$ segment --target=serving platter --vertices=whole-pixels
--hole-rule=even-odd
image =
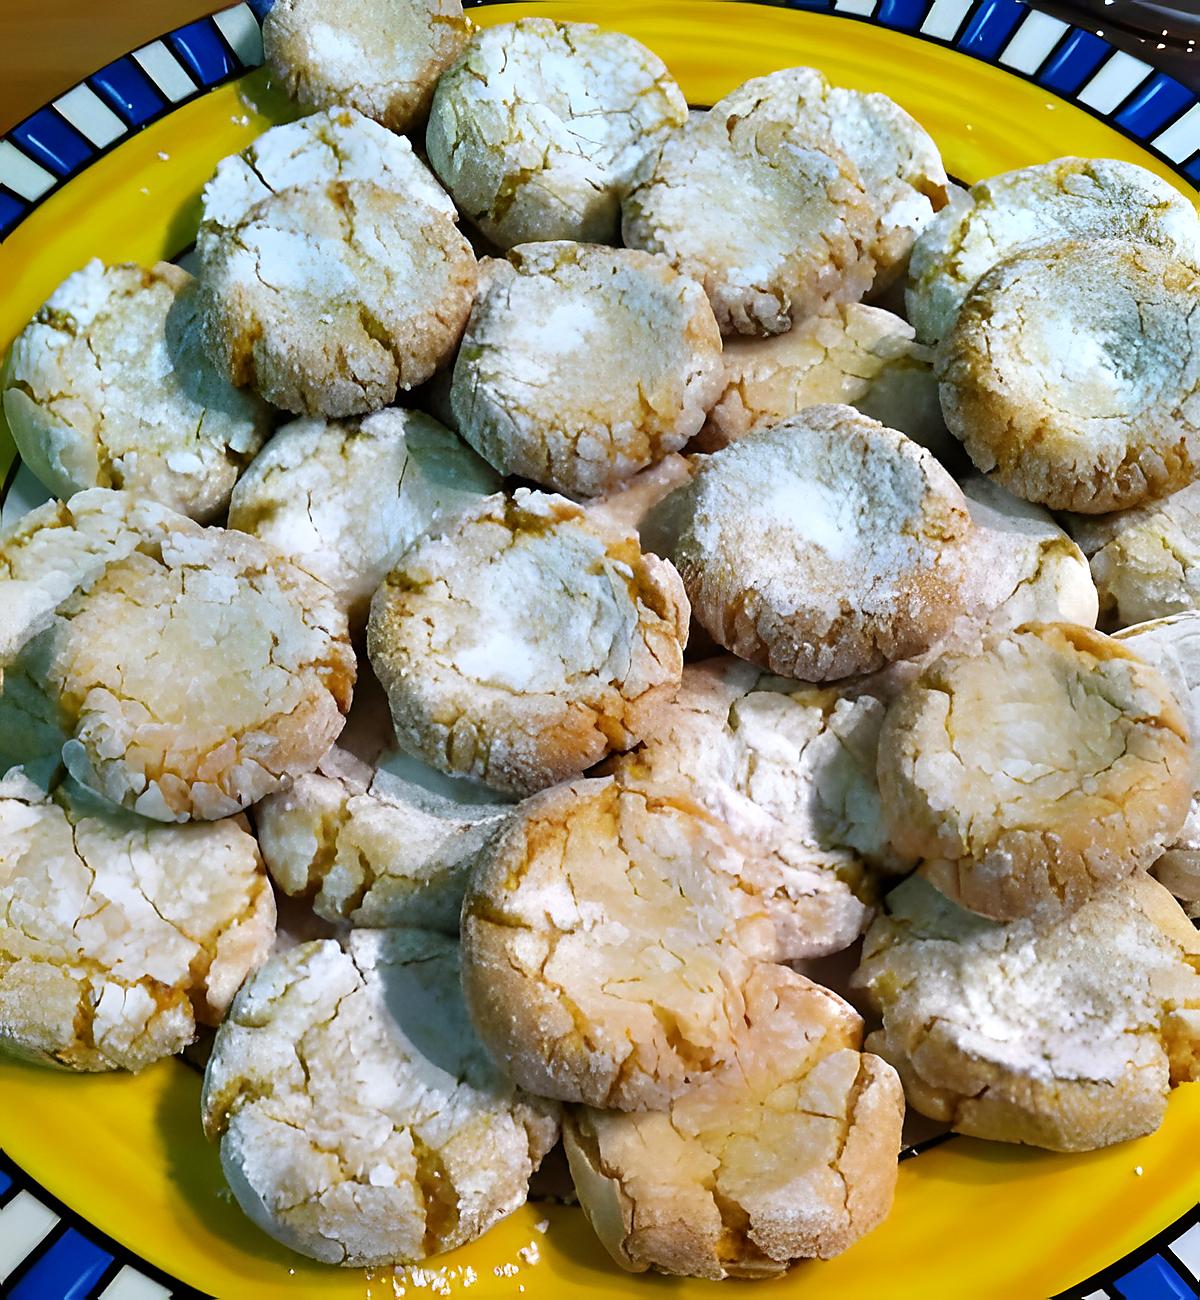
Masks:
[[[527,1206],[471,1246],[435,1260],[428,1270],[342,1271],[289,1254],[248,1223],[225,1190],[216,1155],[199,1130],[199,1074],[180,1061],[165,1061],[137,1076],[68,1076],[3,1062],[0,1073],[0,1294],[37,1300],[104,1295],[120,1300],[165,1296],[365,1298],[422,1293],[547,1297],[711,1294],[711,1284],[628,1277],[614,1269],[577,1209],[544,1202]],[[834,83],[890,94],[931,130],[952,175],[964,182],[1068,153],[1128,159],[1164,175],[1195,200],[1200,177],[1200,104],[1186,87],[1098,37],[1012,0],[817,0],[791,8],[713,0],[492,4],[471,8],[474,21],[487,26],[533,12],[625,30],[663,56],[693,104],[706,105],[745,78],[797,63],[820,67]],[[1197,1294],[1200,1274],[1200,1084],[1176,1089],[1158,1134],[1106,1150],[1072,1157],[954,1137],[905,1154],[893,1213],[884,1225],[836,1261],[800,1266],[782,1281],[756,1284],[755,1296],[1022,1299],[1055,1296],[1157,1300]],[[200,190],[218,160],[296,111],[268,86],[261,63],[260,5],[239,4],[154,41],[95,74],[14,129],[0,145],[0,351],[62,278],[92,257],[145,263],[184,255],[194,236]],[[0,421],[0,503],[6,524],[45,497],[18,462]]]

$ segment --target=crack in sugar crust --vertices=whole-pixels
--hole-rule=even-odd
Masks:
[[[327,1262],[359,1267],[422,1259],[473,1240],[525,1202],[530,1177],[559,1136],[558,1107],[523,1093],[495,1069],[470,1027],[460,995],[458,945],[447,937],[410,930],[356,930],[344,951],[331,941],[308,943],[274,957],[241,991],[217,1036],[205,1078],[202,1107],[206,1133],[220,1139],[222,1166],[241,1207],[260,1227],[295,1250]]]
[[[432,166],[469,219],[502,248],[529,241],[567,239],[598,243],[616,242],[619,232],[619,202],[637,163],[687,118],[684,97],[660,59],[630,37],[583,23],[559,23],[543,18],[526,18],[476,33],[456,64],[441,78],[434,98],[425,142]]]
[[[1139,873],[1084,902],[1076,912],[1040,925],[1024,919],[1001,925],[966,912],[915,877],[888,896],[889,915],[878,918],[866,937],[863,961],[853,980],[883,1016],[883,1028],[868,1037],[866,1046],[897,1066],[910,1106],[966,1134],[1069,1151],[1096,1148],[1154,1131],[1162,1121],[1169,1087],[1200,1075],[1200,941],[1178,905],[1158,883]]]
[[[208,360],[201,347],[200,304],[192,276],[167,262],[147,270],[133,265],[106,266],[95,258],[60,285],[11,345],[2,375],[4,411],[23,460],[45,486],[61,498],[91,487],[126,488],[205,522],[223,512],[237,477],[271,432],[272,413],[255,395],[236,391]]]
[[[663,259],[635,251],[554,242],[518,246],[505,261],[485,261],[483,280],[456,362],[450,397],[457,427],[471,444],[494,466],[564,492],[591,496],[608,489],[688,442],[699,430],[720,385],[721,338],[702,287],[674,271]]]
[[[405,554],[374,597],[368,631],[369,657],[388,695],[399,744],[443,771],[473,777],[501,790],[526,793],[576,775],[612,751],[633,746],[679,685],[689,609],[678,576],[667,562],[641,553],[633,534],[605,528],[565,499],[520,489],[512,499],[495,495],[455,520],[438,525]]]

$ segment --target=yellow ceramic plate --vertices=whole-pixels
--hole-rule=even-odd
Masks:
[[[1007,0],[816,0],[804,10],[691,0],[653,2],[500,4],[471,11],[482,26],[534,11],[561,19],[596,20],[636,36],[664,57],[693,103],[706,104],[748,77],[793,64],[815,64],[839,84],[891,94],[934,133],[951,174],[966,181],[1067,153],[1127,158],[1165,175],[1193,197],[1200,114],[1189,91],[1101,41]],[[136,1077],[75,1077],[7,1064],[0,1067],[0,1144],[9,1159],[0,1176],[0,1273],[18,1300],[97,1295],[119,1274],[115,1296],[203,1293],[256,1300],[383,1297],[424,1291],[411,1276],[336,1270],[292,1255],[250,1226],[224,1189],[216,1155],[199,1133],[197,1073],[169,1060]],[[955,1138],[903,1162],[893,1214],[883,1226],[835,1262],[800,1266],[783,1281],[755,1284],[755,1297],[950,1297],[960,1300],[1030,1300],[1062,1293],[1148,1300],[1194,1294],[1200,1248],[1197,1218],[1200,1084],[1177,1090],[1160,1133],[1106,1151],[1071,1157]],[[111,65],[0,146],[0,349],[61,280],[90,257],[146,262],[178,256],[193,239],[199,190],[220,157],[241,147],[286,112],[252,68],[262,56],[251,8],[241,4]],[[711,1295],[711,1285],[626,1277],[612,1267],[577,1210],[532,1205],[477,1243],[436,1261],[457,1295],[474,1269],[473,1296]],[[12,445],[0,429],[0,473],[9,489],[8,517],[30,504],[37,487],[12,471]],[[30,1208],[30,1200],[51,1206],[61,1220],[40,1237],[51,1217]],[[535,1240],[541,1261],[530,1265],[517,1254]],[[146,1291],[137,1274],[156,1276],[164,1289]]]

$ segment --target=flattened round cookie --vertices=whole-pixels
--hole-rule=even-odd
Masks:
[[[439,516],[466,507],[500,488],[500,477],[456,436],[428,416],[415,411],[389,408],[359,419],[331,421],[313,417],[299,419],[280,429],[243,475],[230,501],[229,527],[261,538],[330,587],[340,599],[354,628],[364,624],[372,595],[401,553]]]
[[[961,491],[927,451],[848,406],[818,406],[750,435],[701,461],[690,484],[666,502],[684,521],[670,557],[679,570],[698,621],[723,647],[778,674],[807,681],[827,680],[867,671],[927,649],[963,610],[962,563],[972,526]]]
[[[128,264],[109,266],[95,259],[63,282],[11,345],[1,380],[5,415],[23,461],[50,491],[61,498],[91,487],[124,488],[167,505],[203,522],[223,512],[236,478],[270,433],[273,417],[256,395],[237,391],[211,364],[201,347],[200,303],[190,274],[165,261],[148,270]]]
[[[460,53],[472,28],[459,0],[341,0],[332,7],[324,0],[276,0],[262,22],[264,57],[272,72],[293,98],[313,108],[351,107],[398,133],[407,130],[425,116],[438,78]]]
[[[476,262],[469,244],[448,216],[413,193],[397,193],[369,181],[351,180],[293,187],[262,198],[214,240],[207,253],[202,285],[204,342],[214,363],[239,386],[252,386],[275,404],[293,412],[339,416],[365,413],[389,404],[398,393],[425,381],[454,350],[469,313],[476,282]]]
[[[476,32],[457,62],[440,79],[431,108],[425,143],[431,164],[461,209],[486,236],[502,248],[540,239],[612,243],[618,236],[620,198],[637,163],[687,118],[685,98],[659,58],[631,37],[586,23],[560,23],[535,16]]]
[[[1062,239],[1122,238],[1155,245],[1187,262],[1200,259],[1200,220],[1191,202],[1167,181],[1134,164],[1116,160],[1067,158],[1005,173],[977,183],[947,206],[923,231],[912,249],[906,295],[907,315],[922,342],[936,343],[948,334],[963,301],[981,275],[1016,250]]]
[[[354,931],[345,952],[333,941],[307,943],[272,958],[240,992],[216,1039],[205,1077],[202,1105],[206,1133],[219,1139],[223,1170],[242,1209],[258,1226],[294,1250],[326,1262],[359,1267],[422,1259],[473,1240],[526,1201],[529,1178],[558,1137],[558,1107],[524,1094],[496,1070],[473,1033],[461,1000],[457,943],[438,935],[402,929]]]
[[[878,918],[865,939],[863,963],[853,978],[883,1016],[883,1028],[868,1036],[866,1046],[897,1067],[911,1107],[968,1135],[1068,1151],[1089,1150],[1153,1132],[1163,1119],[1169,1087],[1200,1076],[1200,938],[1163,886],[1139,873],[1083,902],[1077,910],[1041,927],[1026,919],[1001,924],[967,913],[919,878],[910,878],[888,896],[888,915]]]
[[[672,1103],[666,1112],[619,1113],[576,1108],[564,1120],[564,1142],[580,1203],[615,1262],[627,1269],[709,1278],[779,1276],[795,1259],[836,1256],[877,1225],[891,1208],[903,1116],[903,1093],[895,1071],[878,1057],[859,1053],[861,1031],[858,1017],[838,996],[785,969],[762,967],[751,978],[746,991],[746,1029],[739,1057]]]
[[[481,285],[456,362],[450,396],[456,426],[464,438],[498,469],[568,493],[593,496],[683,446],[699,430],[721,383],[721,338],[703,289],[659,258],[638,251],[552,242],[514,247],[507,261],[485,261]]]
[[[1064,624],[1041,624],[994,636],[978,654],[947,655],[926,668],[889,708],[879,739],[878,775],[893,842],[902,851],[925,857],[922,874],[961,905],[998,920],[1054,915],[1079,906],[1095,892],[1148,865],[1175,839],[1186,817],[1191,795],[1191,761],[1186,723],[1162,676],[1126,647],[1093,630]]]
[[[1135,506],[1187,485],[1200,473],[1200,323],[1194,320],[1200,272],[1160,249],[1126,241],[1063,241],[1014,255],[993,267],[971,290],[935,359],[945,423],[963,442],[975,465],[1021,496],[1056,509],[1098,513]]]
[[[666,256],[680,271],[703,284],[723,334],[780,334],[829,303],[858,301],[870,286],[875,268],[870,251],[877,211],[853,165],[833,145],[795,144],[773,133],[729,132],[712,115],[692,120],[668,138],[659,153],[647,157],[622,205],[624,243]]]
[[[137,1070],[179,1051],[195,1037],[196,1023],[217,1024],[244,977],[267,957],[274,936],[275,904],[255,842],[240,818],[178,827],[163,826],[116,809],[68,781],[51,798],[17,772],[0,781],[0,1050],[80,1071]]]
[[[473,777],[497,789],[525,794],[578,774],[615,750],[631,748],[679,686],[689,610],[678,575],[668,563],[641,552],[633,534],[604,527],[565,499],[519,489],[513,498],[496,495],[451,521],[438,524],[403,556],[374,597],[367,636],[370,660],[387,692],[399,744],[445,772]]]

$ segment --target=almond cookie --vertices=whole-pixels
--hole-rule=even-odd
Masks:
[[[756,967],[776,954],[774,930],[759,893],[743,876],[747,847],[722,824],[684,796],[624,788],[613,778],[583,780],[548,790],[528,801],[470,879],[463,907],[463,985],[473,1024],[491,1053],[513,1079],[536,1094],[622,1110],[661,1108],[734,1057],[745,1020],[745,987]]]
[[[500,790],[526,794],[576,775],[611,753],[636,744],[680,682],[689,608],[678,576],[669,563],[641,552],[633,534],[602,527],[565,499],[521,489],[511,498],[496,494],[453,520],[436,525],[404,555],[374,597],[368,629],[369,658],[387,692],[399,744],[446,773],[470,776]]]
[[[594,496],[684,445],[700,428],[721,383],[721,338],[702,287],[673,270],[665,260],[638,251],[555,242],[514,247],[506,261],[485,260],[478,294],[455,365],[450,397],[456,426],[464,438],[497,469],[570,494]]]
[[[725,648],[778,674],[807,681],[822,681],[868,671],[928,649],[963,609],[962,567],[972,526],[961,491],[929,453],[904,436],[846,406],[815,406],[770,428],[761,429],[702,460],[690,484],[664,503],[685,519],[670,557],[679,569],[698,621]]]
[[[746,987],[746,1026],[738,1056],[661,1112],[624,1113],[575,1108],[564,1119],[564,1142],[580,1204],[612,1258],[625,1269],[713,1279],[778,1277],[794,1260],[836,1256],[884,1219],[893,1201],[904,1107],[902,1088],[894,1070],[878,1057],[860,1053],[861,1021],[851,1008],[831,992],[787,970],[764,967],[756,971]]]
[[[1156,245],[1187,262],[1200,259],[1200,220],[1191,202],[1167,181],[1134,164],[1115,160],[1068,157],[999,175],[975,184],[965,195],[957,196],[923,231],[912,249],[906,295],[908,317],[922,342],[935,344],[947,335],[968,292],[990,268],[1020,248],[1068,238],[1081,240],[1120,238]]]
[[[276,0],[262,22],[263,50],[269,69],[293,99],[313,108],[351,107],[394,131],[402,132],[419,123],[427,112],[438,78],[460,53],[472,29],[458,0],[342,0],[333,9],[323,0]]]
[[[274,935],[275,903],[255,842],[240,818],[172,828],[125,813],[68,781],[51,797],[17,772],[0,781],[0,1050],[80,1071],[137,1070],[179,1051],[194,1038],[197,1023],[217,1025],[245,976],[266,958]]]
[[[448,216],[415,194],[390,191],[371,181],[352,180],[298,186],[262,197],[208,246],[202,284],[204,339],[211,359],[237,386],[253,386],[276,405],[297,413],[343,416],[376,410],[429,377],[452,352],[467,320],[476,282],[476,262],[469,244]]]
[[[1097,891],[1148,865],[1177,837],[1190,805],[1192,767],[1185,721],[1162,676],[1123,645],[1093,630],[1064,624],[1040,624],[992,637],[978,654],[947,655],[926,668],[889,708],[879,739],[878,776],[892,839],[899,850],[926,858],[921,872],[937,887],[964,906],[998,920],[1057,914],[1077,907]]]
[[[431,108],[425,143],[431,164],[461,209],[487,237],[502,248],[537,240],[574,240],[599,243],[617,242],[621,198],[636,164],[687,118],[684,96],[659,58],[631,37],[586,23],[562,23],[535,16],[477,32],[457,61],[439,81]]]
[[[709,115],[689,122],[643,163],[623,204],[622,229],[625,245],[663,254],[683,273],[700,282],[708,294],[723,334],[780,334],[829,303],[858,301],[870,286],[876,269],[870,251],[878,214],[854,165],[831,144],[793,143],[772,132],[726,132],[723,122]]]
[[[294,1250],[326,1262],[359,1267],[420,1260],[475,1239],[525,1202],[530,1177],[559,1136],[558,1107],[523,1093],[496,1071],[471,1029],[461,1000],[457,943],[438,934],[399,929],[354,931],[344,951],[333,941],[306,943],[270,960],[239,993],[215,1043],[204,1081],[202,1109],[205,1132],[220,1140],[221,1165],[240,1206],[259,1227]]]
[[[884,1020],[865,1044],[898,1069],[910,1106],[964,1134],[1067,1151],[1089,1150],[1153,1132],[1163,1119],[1169,1087],[1200,1077],[1200,939],[1167,890],[1140,872],[1083,902],[1077,910],[1039,926],[1026,918],[1002,924],[972,915],[915,877],[888,895],[888,914],[877,919],[865,939],[863,962],[854,977]]]
[[[329,421],[314,417],[300,419],[280,429],[247,470],[230,500],[229,527],[261,538],[330,587],[347,610],[353,627],[364,625],[372,594],[402,553],[439,515],[467,507],[500,487],[499,476],[451,432],[420,412],[387,408],[363,418]]]
[[[800,145],[827,140],[853,162],[878,211],[876,231],[870,250],[877,267],[874,290],[882,290],[903,275],[915,237],[948,202],[948,179],[938,150],[931,137],[915,119],[886,95],[832,86],[817,69],[800,67],[777,71],[745,82],[712,106],[711,117],[723,122],[728,132],[750,132],[759,138],[777,136]]]
[[[63,497],[91,487],[124,488],[167,505],[202,522],[223,513],[236,478],[270,433],[273,417],[256,395],[237,391],[208,360],[201,345],[200,303],[190,274],[164,261],[147,270],[130,264],[109,266],[95,259],[63,282],[11,345],[2,375],[4,413],[23,461],[51,493]]]
[[[407,755],[387,753],[372,766],[335,746],[314,772],[298,777],[287,789],[268,796],[254,808],[255,827],[263,856],[274,881],[288,895],[311,898],[315,913],[331,922],[346,921],[357,927],[400,925],[434,930],[457,936],[463,892],[470,869],[500,833],[514,809],[484,787],[446,777]]]
[[[1011,256],[985,273],[968,295],[935,360],[946,426],[961,439],[975,465],[1021,496],[1054,508],[1093,514],[1136,506],[1189,484],[1200,472],[1200,322],[1194,321],[1194,301],[1200,290],[1200,272],[1162,250],[1122,240],[1061,241]]]
[[[789,332],[766,339],[728,339],[723,349],[724,385],[694,446],[701,451],[715,451],[757,429],[771,425],[812,405],[832,403],[851,405],[944,457],[958,446],[944,426],[930,349],[915,343],[912,327],[890,312],[856,303],[837,305],[796,325]]]

